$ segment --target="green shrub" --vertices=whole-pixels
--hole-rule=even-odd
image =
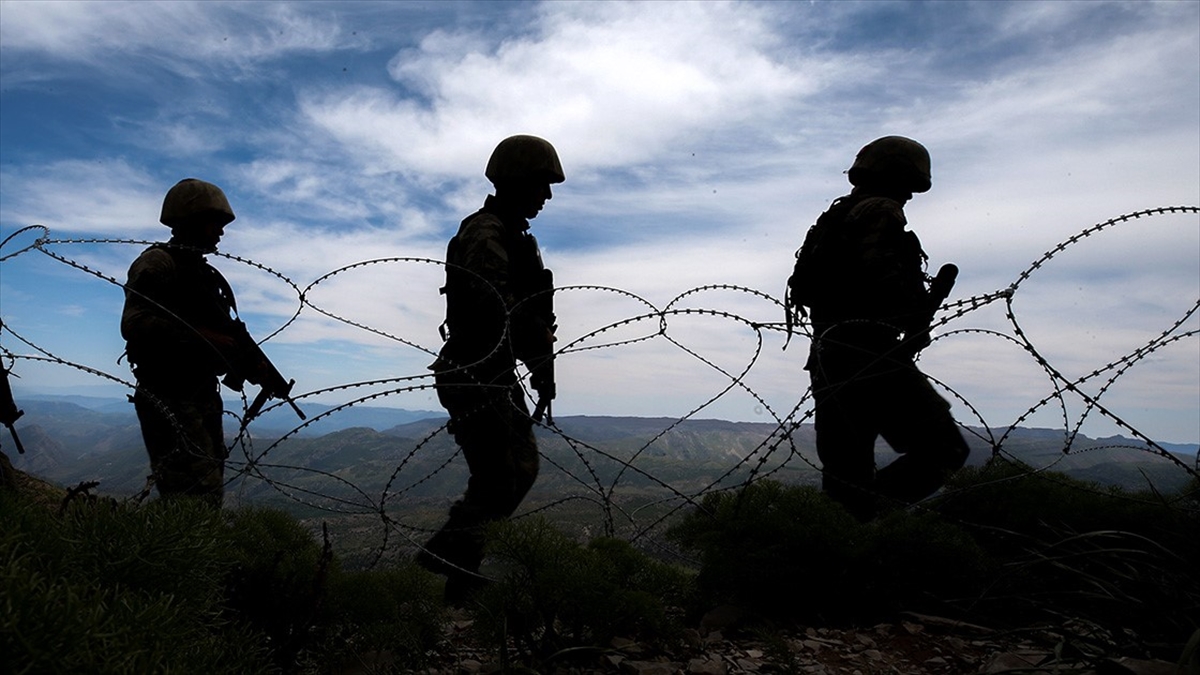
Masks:
[[[329,665],[373,650],[390,653],[399,663],[416,664],[439,639],[442,613],[436,578],[414,566],[343,573],[328,551],[294,519],[281,511],[255,508],[218,511],[194,499],[156,500],[143,506],[77,499],[62,513],[7,492],[0,497],[5,526],[0,532],[0,652],[16,674],[42,672],[232,674],[329,670]]]
[[[14,672],[165,673],[255,673],[272,671],[261,636],[221,613],[222,581],[230,566],[221,557],[222,519],[216,511],[188,500],[158,502],[140,508],[109,502],[73,502],[62,515],[8,493],[0,496],[0,511],[5,514],[5,527],[0,534],[0,650]]]
[[[473,610],[480,628],[498,645],[510,638],[523,656],[541,659],[587,647],[604,648],[618,635],[635,636],[650,639],[666,637],[677,630],[665,603],[680,602],[687,595],[691,577],[681,570],[649,558],[624,541],[601,539],[584,548],[540,517],[498,523],[489,529],[488,554],[501,571],[498,580],[480,592]]]
[[[1130,492],[1073,479],[1058,473],[1033,470],[1024,464],[994,458],[982,467],[962,469],[948,482],[946,495],[937,502],[936,510],[948,519],[958,520],[980,529],[980,542],[996,555],[1020,554],[1027,550],[1030,541],[1056,538],[1063,532],[1084,532],[1114,530],[1134,533],[1160,542],[1172,548],[1194,552],[1200,548],[1200,537],[1193,536],[1200,521],[1193,502],[1168,500],[1152,493]]]
[[[331,579],[327,606],[326,633],[320,658],[324,661],[350,662],[369,652],[388,652],[398,661],[413,666],[422,664],[428,651],[434,648],[441,636],[443,616],[440,588],[436,577],[413,564],[406,564],[391,569],[336,573]]]
[[[989,568],[987,557],[967,533],[930,515],[919,517],[899,511],[871,524],[861,524],[816,488],[787,486],[764,480],[737,491],[708,495],[697,509],[669,531],[668,536],[700,555],[702,567],[698,580],[702,609],[721,603],[735,604],[763,618],[810,621],[870,621],[897,609],[927,609],[949,598],[972,594],[981,586]]]
[[[1110,628],[1128,628],[1148,638],[1183,642],[1200,624],[1200,519],[1191,500],[1174,500],[1152,493],[1132,493],[1098,486],[1051,472],[1035,472],[1017,463],[996,459],[983,467],[959,472],[937,509],[946,517],[956,519],[975,532],[979,543],[1004,566],[974,607],[1003,621],[1022,622],[1037,618],[1054,620],[1063,614],[1085,618]]]
[[[328,670],[327,665],[372,650],[387,651],[402,663],[416,663],[440,636],[440,599],[435,577],[414,566],[343,574],[332,557],[304,527],[284,512],[267,509],[216,510],[194,499],[158,500],[139,507],[110,501],[76,500],[62,513],[5,492],[0,498],[6,526],[0,532],[0,651],[16,673],[46,672],[231,674]]]
[[[1020,625],[1038,621],[1061,622],[1061,616],[1077,617],[1100,625],[1131,630],[1145,638],[1183,642],[1200,623],[1200,521],[1189,500],[1101,487],[999,460],[982,467],[958,472],[943,495],[922,505],[921,509],[894,512],[863,526],[814,489],[760,482],[736,492],[709,495],[668,534],[686,548],[698,552],[702,566],[697,582],[704,608],[725,601],[767,617],[816,621],[869,621],[899,609],[971,613],[973,619]]]
[[[301,652],[314,646],[319,637],[316,633],[332,560],[326,556],[312,534],[285,512],[264,508],[245,508],[226,512],[228,519],[229,555],[232,562],[226,585],[226,604],[232,614],[250,623],[267,636],[276,663],[283,669],[293,668]]]
[[[866,528],[816,489],[808,487],[788,487],[772,481],[762,481],[735,492],[712,493],[705,497],[698,508],[669,530],[667,536],[700,556],[701,568],[697,581],[701,609],[728,602],[768,617],[816,618],[833,612],[840,615],[846,602],[844,592],[854,584],[852,561],[867,537]]]
[[[954,607],[965,607],[996,574],[998,565],[968,532],[958,525],[946,522],[937,513],[896,511],[871,524],[866,530],[864,544],[857,553],[855,563],[860,608],[875,616],[906,610],[954,612]]]

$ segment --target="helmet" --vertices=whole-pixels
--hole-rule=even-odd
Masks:
[[[192,224],[202,217],[219,221],[222,226],[234,221],[235,215],[223,191],[216,185],[193,178],[187,178],[180,181],[169,190],[163,201],[160,222],[172,228]]]
[[[927,192],[931,186],[930,156],[926,148],[916,141],[902,136],[885,136],[871,142],[861,149],[848,173],[849,180],[854,186],[877,185],[882,182],[899,185],[914,193]]]
[[[486,168],[485,175],[493,184],[516,180],[544,180],[550,183],[562,183],[565,178],[558,156],[553,146],[547,141],[539,137],[528,135],[515,135],[502,140],[493,151]]]

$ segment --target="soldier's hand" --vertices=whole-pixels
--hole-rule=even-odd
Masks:
[[[530,381],[530,385],[538,394],[540,399],[551,400],[556,398],[556,385],[548,370],[540,369],[535,371],[531,374]]]
[[[215,350],[227,358],[237,353],[238,347],[236,339],[231,335],[209,329],[201,328],[198,331],[203,339]]]

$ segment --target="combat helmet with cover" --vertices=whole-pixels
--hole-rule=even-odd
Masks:
[[[531,135],[514,135],[501,141],[494,150],[485,169],[485,176],[495,185],[499,183],[533,180],[544,180],[551,184],[564,182],[565,176],[555,148],[547,140]]]
[[[917,141],[901,136],[885,136],[870,142],[859,151],[854,162],[848,173],[849,181],[856,186],[876,186],[882,183],[898,185],[913,193],[927,192],[931,186],[931,161],[927,149]]]
[[[159,222],[172,228],[191,225],[204,220],[217,221],[223,226],[233,221],[236,217],[223,191],[217,185],[193,178],[187,178],[180,181],[169,190],[164,199]]]

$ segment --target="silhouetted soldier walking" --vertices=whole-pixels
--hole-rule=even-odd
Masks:
[[[460,604],[482,581],[477,574],[483,555],[485,524],[508,517],[515,511],[537,478],[539,459],[531,416],[516,371],[517,359],[531,369],[531,384],[539,393],[539,412],[554,395],[552,362],[554,319],[549,303],[552,283],[528,224],[552,197],[550,185],[565,181],[557,153],[550,143],[535,136],[519,135],[504,139],[492,153],[484,174],[496,188],[480,210],[465,219],[447,249],[445,344],[433,366],[439,400],[450,415],[449,429],[467,461],[470,475],[465,494],[451,507],[448,522],[428,541],[417,560],[428,569],[447,576],[446,600]]]
[[[129,268],[121,330],[137,382],[134,402],[158,491],[162,496],[185,495],[201,497],[218,506],[222,502],[224,461],[226,457],[218,376],[228,371],[236,353],[233,292],[224,277],[204,259],[204,255],[215,251],[226,225],[236,218],[226,197],[218,186],[195,179],[183,179],[168,191],[163,203],[160,221],[173,230],[169,242],[148,247]]]
[[[836,200],[808,232],[789,283],[790,306],[804,314],[804,307],[811,308],[813,342],[806,366],[812,381],[818,454],[823,466],[823,489],[860,519],[868,520],[877,513],[876,496],[909,505],[934,493],[967,458],[969,449],[951,414],[949,405],[915,366],[914,355],[928,344],[930,320],[952,285],[956,268],[947,264],[932,281],[925,274],[926,256],[915,233],[907,230],[903,205],[915,194],[931,188],[929,153],[922,145],[908,138],[889,136],[872,141],[859,152],[849,174],[853,192]],[[874,444],[881,435],[900,457],[884,468],[875,470]]]

